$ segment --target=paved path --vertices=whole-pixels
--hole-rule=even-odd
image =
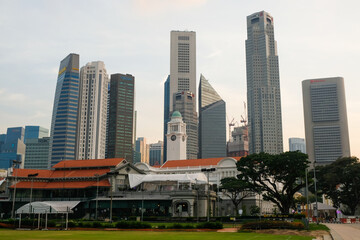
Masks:
[[[331,229],[330,230],[332,236],[334,240],[360,240],[360,224],[324,224]]]

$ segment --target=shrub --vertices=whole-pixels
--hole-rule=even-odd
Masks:
[[[69,221],[68,223],[68,227],[70,227],[71,228],[76,227],[76,223],[72,221]]]
[[[126,221],[119,221],[121,222],[117,222],[115,226],[117,227],[115,228],[126,229],[144,229],[151,228],[151,224],[150,224],[146,222],[127,221]]]
[[[241,229],[296,229],[300,230],[305,228],[303,223],[299,222],[295,222],[277,221],[269,221],[265,220],[267,221],[255,221],[246,223],[242,225]]]
[[[160,225],[159,224],[158,229],[166,229],[166,226],[164,225]]]
[[[93,228],[98,228],[102,227],[101,223],[99,222],[93,222],[92,225]]]
[[[84,222],[83,225],[84,228],[91,228],[92,227],[92,223],[90,222]]]
[[[305,218],[305,214],[302,214],[296,213],[292,216],[296,219],[301,219]]]
[[[205,223],[200,223],[196,225],[196,228],[201,229],[221,229],[223,228],[223,224],[220,222],[203,222]]]
[[[56,222],[53,220],[49,220],[47,224],[48,227],[55,227],[56,226]]]

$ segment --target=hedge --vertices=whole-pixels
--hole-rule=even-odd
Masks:
[[[242,225],[241,229],[254,229],[252,230],[259,229],[296,229],[301,230],[305,228],[304,224],[300,222],[296,222],[278,221],[268,221],[264,220],[266,221],[255,221],[246,223]]]

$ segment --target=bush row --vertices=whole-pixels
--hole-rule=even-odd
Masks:
[[[192,224],[185,224],[177,223],[171,224],[167,226],[163,225],[159,225],[158,228],[159,229],[221,229],[223,228],[223,224],[220,222],[202,222],[204,223]]]
[[[279,221],[270,221],[264,220],[266,221],[255,221],[246,223],[242,225],[241,229],[254,229],[252,230],[259,229],[296,229],[300,230],[305,228],[303,223],[299,222],[295,222]]]

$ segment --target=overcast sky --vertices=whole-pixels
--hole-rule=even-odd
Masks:
[[[201,72],[227,103],[227,117],[239,121],[244,112],[243,103],[246,99],[246,75],[245,58],[246,16],[264,9],[273,16],[279,57],[284,146],[284,151],[288,150],[288,137],[304,137],[304,126],[301,81],[305,79],[344,76],[351,149],[351,154],[360,157],[360,73],[360,22],[359,17],[360,1],[337,1],[327,0],[293,1],[185,0],[152,0],[116,1],[107,0],[97,1],[73,1],[0,0],[0,133],[5,133],[8,127],[31,125],[39,125],[50,129],[51,116],[58,70],[60,61],[70,53],[80,53],[80,65],[84,66],[87,62],[100,60],[104,62],[109,73],[130,73],[136,77],[136,108],[138,112],[137,137],[147,137],[150,143],[162,139],[163,113],[163,83],[170,70],[170,30],[191,30],[197,33],[197,86]]]

